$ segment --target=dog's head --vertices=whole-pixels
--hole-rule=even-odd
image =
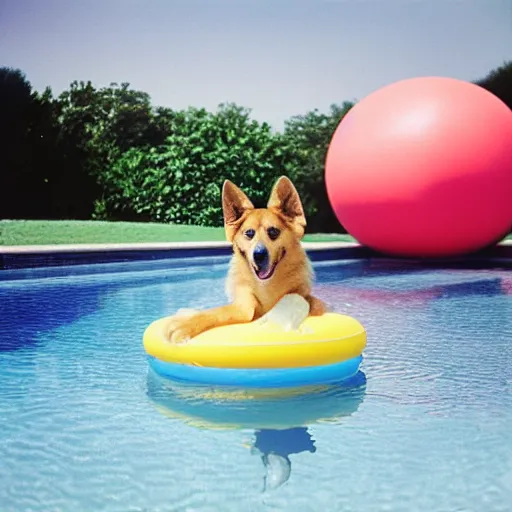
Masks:
[[[283,176],[278,179],[273,188],[266,208],[256,209],[246,195],[236,186],[227,179],[223,184],[222,199],[225,231],[227,239],[233,244],[235,251],[239,251],[245,258],[259,280],[264,281],[271,278],[280,262],[286,255],[287,250],[295,246],[303,237],[306,225],[306,221],[300,198],[292,182],[287,177]]]

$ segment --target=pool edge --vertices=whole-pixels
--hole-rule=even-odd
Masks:
[[[0,270],[102,263],[111,263],[214,256],[229,256],[232,251],[229,242],[171,242],[167,243],[111,244],[42,245],[28,246],[0,246]],[[373,258],[409,261],[422,261],[418,259],[390,257],[376,252],[355,242],[302,242],[303,247],[312,261],[342,259],[358,259]],[[479,252],[462,257],[452,258],[428,259],[435,262],[472,261],[476,260],[503,259],[512,260],[512,240],[506,240],[496,245]]]

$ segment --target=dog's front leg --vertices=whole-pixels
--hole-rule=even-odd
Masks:
[[[174,343],[178,343],[187,341],[205,331],[215,327],[240,323],[248,323],[254,319],[257,303],[255,299],[250,297],[246,297],[231,304],[206,310],[189,315],[179,315],[170,317],[164,325],[164,329],[167,339]]]
[[[323,301],[311,295],[304,297],[308,302],[310,306],[310,310],[309,315],[312,316],[320,316],[327,312],[329,308],[327,306]]]

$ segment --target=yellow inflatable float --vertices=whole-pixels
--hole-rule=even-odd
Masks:
[[[350,316],[334,313],[327,313],[319,317],[306,316],[310,308],[304,299],[296,295],[287,295],[267,315],[251,323],[224,326],[211,329],[182,344],[172,344],[165,339],[163,328],[164,318],[154,321],[145,331],[143,341],[150,365],[157,374],[177,381],[201,384],[264,388],[291,387],[341,381],[356,375],[362,361],[362,353],[366,345],[366,331],[358,321]]]

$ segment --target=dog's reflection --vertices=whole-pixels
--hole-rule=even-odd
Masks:
[[[291,464],[290,455],[305,452],[316,453],[316,448],[315,443],[311,435],[306,427],[296,427],[282,430],[266,429],[256,430],[254,434],[254,440],[251,448],[251,452],[260,456],[265,469],[265,474],[263,482],[263,490],[272,489],[276,489],[285,483],[290,478],[291,470]]]
[[[198,428],[219,429],[250,429],[254,432],[249,446],[252,453],[260,457],[265,470],[264,483],[264,490],[275,489],[289,480],[291,472],[291,463],[290,456],[305,452],[316,453],[315,441],[308,430],[307,425],[328,421],[335,422],[356,412],[364,399],[366,388],[366,378],[362,370],[351,378],[340,383],[327,385],[283,390],[246,390],[209,388],[178,384],[159,377],[150,370],[148,374],[147,396],[162,414],[172,418],[177,418]]]

